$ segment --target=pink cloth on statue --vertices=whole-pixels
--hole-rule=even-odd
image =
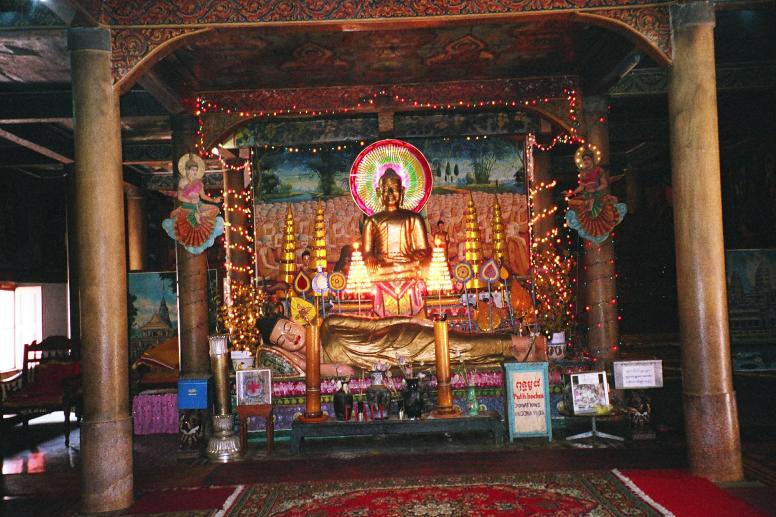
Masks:
[[[400,280],[402,281],[385,282],[387,281],[375,282],[375,295],[373,303],[373,311],[380,317],[397,316],[401,315],[406,316],[413,316],[419,313],[423,307],[423,283],[417,280]]]
[[[177,434],[179,429],[177,402],[177,394],[175,390],[154,390],[141,393],[134,397],[132,407],[134,435],[158,434]]]

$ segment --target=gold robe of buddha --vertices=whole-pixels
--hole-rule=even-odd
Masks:
[[[410,317],[368,318],[340,315],[330,315],[323,323],[320,331],[323,362],[328,363],[351,365],[370,370],[378,360],[397,366],[399,355],[409,362],[432,364],[436,361],[433,323],[419,321]],[[516,359],[520,361],[546,361],[546,340],[542,337],[532,340],[527,337],[504,334],[470,334],[450,330],[449,335],[449,349],[460,352],[460,358],[470,365],[498,365],[506,359]]]
[[[425,221],[422,216],[410,210],[400,208],[403,200],[404,190],[399,175],[389,168],[380,179],[377,191],[385,210],[376,213],[366,220],[362,233],[364,258],[373,281],[387,281],[422,278],[431,256],[431,251]]]

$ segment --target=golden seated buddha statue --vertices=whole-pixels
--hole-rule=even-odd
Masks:
[[[362,236],[364,257],[371,279],[376,282],[412,279],[422,279],[431,256],[431,251],[425,222],[422,216],[410,210],[401,208],[404,196],[404,190],[399,175],[389,167],[379,180],[377,191],[383,210],[375,213],[365,221]]]

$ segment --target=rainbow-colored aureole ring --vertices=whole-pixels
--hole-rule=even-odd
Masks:
[[[429,163],[421,151],[407,142],[395,139],[387,139],[375,142],[366,147],[356,158],[351,168],[349,182],[351,194],[358,207],[368,216],[383,209],[377,190],[380,179],[387,169],[392,168],[399,176],[405,190],[402,208],[420,212],[431,194],[433,178]]]

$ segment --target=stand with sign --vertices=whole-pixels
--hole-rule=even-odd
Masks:
[[[604,438],[619,441],[625,441],[622,437],[602,432],[597,429],[597,419],[608,416],[602,411],[608,411],[609,404],[608,389],[608,384],[605,371],[594,372],[573,374],[570,376],[571,386],[571,393],[574,416],[591,416],[591,430],[567,437],[566,440],[571,441],[586,438]]]
[[[634,390],[627,410],[630,416],[631,426],[631,439],[653,439],[657,436],[650,424],[652,407],[649,398],[641,390],[663,387],[662,360],[638,360],[636,361],[617,361],[613,363],[614,384],[617,389],[626,390]]]
[[[508,429],[510,442],[516,437],[525,437],[548,436],[548,441],[552,441],[552,431],[550,407],[548,366],[548,362],[530,363],[522,363],[508,362],[503,365],[505,369],[506,403],[508,418]]]

